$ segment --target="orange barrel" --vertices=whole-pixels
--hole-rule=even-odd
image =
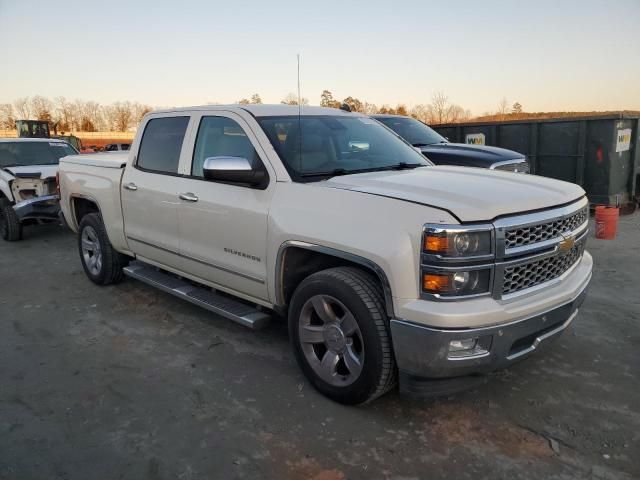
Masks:
[[[601,239],[610,240],[615,239],[616,235],[619,215],[619,207],[596,206],[595,211],[595,218],[596,238]]]

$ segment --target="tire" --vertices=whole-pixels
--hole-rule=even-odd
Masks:
[[[0,201],[0,235],[4,240],[12,242],[20,240],[22,237],[22,226],[11,204],[5,198]]]
[[[304,279],[294,293],[288,315],[290,339],[298,363],[304,374],[319,392],[339,403],[351,405],[367,403],[391,390],[397,383],[397,371],[381,288],[373,277],[365,272],[353,267],[337,267],[318,272]]]
[[[90,280],[99,285],[116,284],[124,279],[123,268],[128,264],[129,258],[114,250],[108,238],[101,216],[97,213],[90,213],[81,218],[78,233],[78,245],[80,257],[85,273]]]

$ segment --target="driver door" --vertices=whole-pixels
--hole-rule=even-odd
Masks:
[[[262,160],[267,158],[250,128],[240,116],[231,112],[217,111],[193,119],[198,128],[188,170],[182,172],[181,185],[181,199],[178,218],[180,252],[183,258],[185,271],[230,291],[242,292],[258,299],[268,300],[266,257],[268,215],[269,207],[275,184],[275,176],[268,162]],[[221,156],[246,158],[255,166],[261,163],[266,167],[271,181],[263,189],[235,184],[205,180],[203,174],[204,159]]]

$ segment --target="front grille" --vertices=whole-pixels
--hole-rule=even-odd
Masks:
[[[566,217],[547,222],[542,222],[537,224],[524,227],[516,227],[505,230],[505,245],[506,249],[530,245],[559,237],[563,233],[572,232],[583,224],[588,220],[588,207],[586,207]]]
[[[506,267],[504,271],[503,295],[512,293],[532,287],[554,279],[560,276],[579,260],[584,250],[585,241],[582,241],[566,253],[514,266]]]

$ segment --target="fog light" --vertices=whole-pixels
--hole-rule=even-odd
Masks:
[[[487,355],[491,344],[491,336],[487,337],[473,338],[450,340],[449,345],[448,358],[453,359],[459,359]]]

